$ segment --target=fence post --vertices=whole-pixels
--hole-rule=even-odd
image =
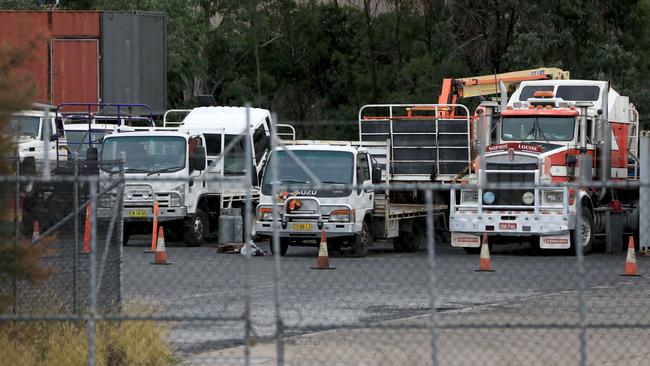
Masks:
[[[586,285],[585,280],[586,275],[584,267],[584,246],[581,233],[582,217],[582,205],[576,196],[576,220],[573,240],[576,259],[576,267],[578,279],[578,300],[579,322],[579,338],[580,344],[579,348],[580,358],[580,366],[587,366],[587,358],[586,319],[587,312],[585,294]],[[591,180],[590,175],[588,178],[584,175],[585,171],[585,167],[591,166],[590,160],[585,156],[580,156],[581,175],[583,183]],[[574,188],[576,192],[580,192],[581,186],[577,184]]]
[[[244,232],[242,238],[245,245],[251,240],[251,230],[250,223],[251,203],[252,191],[251,193],[252,176],[255,158],[252,152],[250,136],[250,103],[245,104],[246,111],[245,115],[246,121],[246,128],[242,137],[245,141],[245,160],[251,159],[250,164],[247,162],[246,175],[246,197],[245,201],[243,227]],[[250,366],[250,346],[251,320],[251,311],[252,291],[250,282],[251,276],[251,258],[252,248],[245,256],[245,289],[246,293],[245,300],[245,309],[244,313],[245,319],[245,342],[244,353],[246,366]]]
[[[281,267],[281,251],[278,233],[278,224],[279,218],[278,205],[274,203],[272,206],[272,229],[271,246],[273,247],[274,259],[274,299],[276,327],[276,364],[280,366],[284,365],[283,333],[284,331],[280,308],[280,289]],[[271,182],[275,183],[271,185],[271,195],[275,201],[277,193],[277,188],[275,182],[277,181],[278,167],[272,159],[270,154],[267,166],[271,175]],[[276,126],[277,116],[273,113],[271,127],[271,142],[270,151],[274,152],[277,145],[277,141]]]
[[[640,140],[639,163],[640,167],[639,172],[640,176],[639,197],[639,253],[647,253],[650,249],[650,234],[647,230],[650,229],[650,214],[647,203],[650,202],[649,188],[650,186],[650,172],[647,167],[650,167],[650,136],[646,135],[641,135]]]
[[[20,181],[17,179],[16,182],[14,196],[13,212],[14,230],[14,246],[18,245],[19,239],[19,223],[18,216],[19,212],[18,209],[20,201]],[[13,303],[12,310],[14,315],[18,314],[17,313],[17,282],[14,274],[12,284],[12,293]],[[20,165],[19,148],[20,147],[16,146],[16,155],[15,174],[16,178],[20,177]],[[25,219],[23,216],[23,220]]]
[[[90,197],[91,227],[90,243],[89,264],[89,318],[87,326],[88,336],[88,366],[95,366],[95,334],[96,326],[95,322],[97,313],[96,308],[96,302],[97,298],[96,289],[96,250],[97,222],[97,217],[96,213],[97,207],[97,180],[93,180],[89,182]]]
[[[437,366],[437,353],[436,320],[436,315],[437,311],[436,306],[436,290],[435,257],[435,236],[433,214],[433,205],[432,190],[427,188],[425,195],[427,209],[426,218],[427,252],[428,250],[430,284],[431,296],[430,300],[431,304],[431,329],[432,365]]]
[[[74,239],[73,262],[73,313],[78,315],[77,298],[78,295],[77,290],[78,289],[77,282],[78,261],[79,241],[79,217],[78,213],[79,207],[79,177],[78,154],[77,152],[73,152],[74,176],[74,202],[75,212],[73,220],[74,220]]]

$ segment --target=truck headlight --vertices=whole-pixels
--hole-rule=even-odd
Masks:
[[[478,191],[474,190],[463,190],[461,193],[461,204],[470,203],[478,203]]]
[[[522,196],[522,202],[527,205],[530,205],[534,203],[534,199],[535,197],[533,192],[525,192]]]
[[[564,202],[564,192],[562,191],[544,191],[543,194],[544,199],[547,203],[552,205],[561,204]]]
[[[273,219],[273,209],[270,207],[259,207],[257,213],[257,219],[260,221],[272,221]]]
[[[173,207],[178,207],[182,206],[184,202],[185,184],[181,184],[181,185],[175,187],[171,189],[170,200],[170,206]]]
[[[496,198],[495,194],[493,192],[489,191],[488,191],[483,194],[483,199],[484,203],[490,205],[494,203]]]
[[[170,207],[178,207],[182,206],[183,202],[183,199],[181,195],[176,192],[172,192],[170,195],[170,199],[169,201]]]
[[[478,183],[478,176],[475,174],[470,174],[467,179],[468,183],[474,185]]]
[[[329,221],[332,222],[348,222],[352,221],[353,214],[351,210],[347,209],[337,209],[339,210],[334,210],[330,212]]]

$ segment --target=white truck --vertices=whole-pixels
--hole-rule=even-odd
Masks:
[[[57,157],[65,159],[67,152],[64,127],[60,117],[54,111],[54,107],[48,106],[42,106],[45,108],[36,108],[40,106],[34,105],[35,109],[17,112],[11,115],[10,119],[11,127],[17,135],[17,146],[19,157],[21,164],[21,175],[35,175],[42,172],[42,165],[46,155],[50,162],[50,166],[53,170],[56,166]],[[47,138],[49,141],[48,153],[45,155],[43,140]],[[47,118],[44,118],[44,109],[47,109]],[[46,133],[46,122],[49,128]]]
[[[327,141],[295,141],[276,148],[272,154],[262,181],[260,203],[257,208],[256,233],[260,236],[273,236],[273,209],[276,205],[279,222],[276,226],[280,240],[280,255],[285,255],[290,245],[319,246],[321,232],[325,231],[329,246],[334,250],[347,246],[357,258],[365,256],[374,239],[393,239],[395,251],[416,251],[422,244],[425,237],[424,223],[427,209],[422,191],[391,189],[379,192],[371,187],[375,184],[452,181],[470,162],[469,114],[466,107],[459,105],[367,105],[359,110],[359,142]],[[446,212],[445,191],[434,195],[433,213],[436,218],[444,219]],[[450,118],[441,116],[454,107],[457,116]],[[315,176],[326,189],[316,189]],[[276,196],[272,195],[272,185],[276,185]]]
[[[217,233],[219,213],[222,208],[243,208],[249,189],[255,202],[258,201],[260,172],[268,154],[269,128],[271,116],[267,109],[249,108],[250,126],[246,127],[247,115],[245,107],[200,107],[192,110],[183,120],[177,128],[153,128],[143,131],[137,131],[124,127],[120,132],[104,137],[102,149],[101,175],[115,174],[118,168],[108,162],[118,160],[123,150],[126,157],[125,165],[124,232],[125,245],[130,235],[150,232],[152,227],[141,223],[153,221],[154,200],[159,204],[159,220],[172,240],[184,240],[187,245],[194,246],[203,244],[207,237]],[[232,184],[222,181],[209,180],[213,177],[231,177],[243,179],[249,166],[252,170],[250,185]],[[187,183],[177,181],[129,182],[130,178],[143,177],[188,179]],[[100,206],[111,207],[113,203],[110,197],[100,201]],[[251,156],[246,156],[246,139],[250,140]],[[254,222],[254,212],[248,219],[250,223]],[[108,209],[103,214],[110,215]]]
[[[319,246],[322,231],[326,232],[329,248],[336,251],[348,246],[354,256],[365,257],[374,240],[394,239],[395,249],[399,251],[415,251],[424,243],[426,207],[423,203],[396,203],[390,199],[391,191],[378,192],[371,185],[385,183],[390,174],[384,167],[390,158],[387,142],[368,142],[364,143],[339,141],[296,141],[275,149],[264,175],[262,182],[260,203],[257,208],[256,232],[258,236],[272,237],[273,233],[273,204],[277,206],[278,223],[277,228],[280,241],[280,255],[285,255],[290,245],[307,246]],[[323,188],[318,188],[315,181],[293,158],[299,159],[322,184]],[[434,215],[442,216],[446,206],[439,204],[434,206]],[[378,156],[383,156],[383,164],[379,162]],[[273,184],[278,188],[273,196]]]

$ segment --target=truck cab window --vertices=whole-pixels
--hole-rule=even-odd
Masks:
[[[226,152],[224,159],[224,174],[229,175],[238,175],[245,174],[247,164],[247,160],[245,156],[245,143],[244,138],[248,138],[247,136],[233,135],[225,135],[225,146],[227,147],[233,140],[237,140],[231,150]]]
[[[358,155],[357,164],[357,184],[363,183],[364,182],[370,179],[369,166],[368,159],[366,154],[360,154]]]
[[[253,142],[256,162],[259,164],[264,156],[268,149],[268,141],[265,130],[263,125],[260,125],[254,133],[253,138]]]
[[[217,156],[221,154],[221,134],[204,134],[204,135],[206,142],[206,154],[209,156]]]

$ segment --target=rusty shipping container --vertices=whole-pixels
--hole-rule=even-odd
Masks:
[[[165,112],[166,105],[165,17],[163,13],[135,12],[55,11],[50,12],[32,11],[0,11],[0,47],[17,47],[29,53],[29,62],[17,74],[30,78],[37,88],[37,101],[52,104],[72,102],[137,103],[149,104],[157,115]]]

